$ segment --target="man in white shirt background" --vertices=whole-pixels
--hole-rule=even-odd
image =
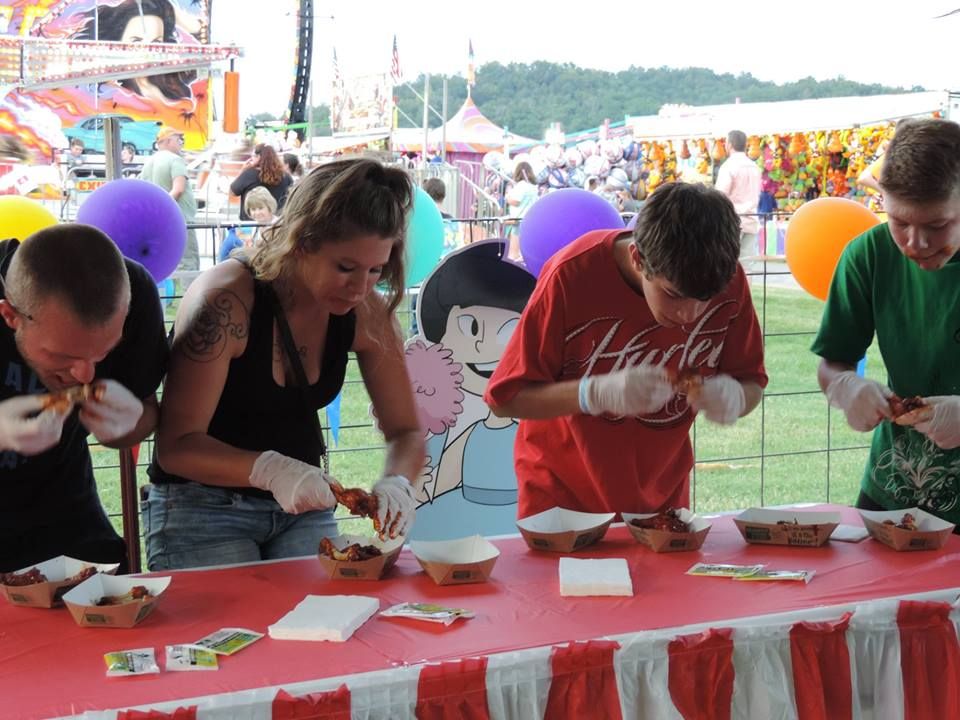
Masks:
[[[741,221],[741,258],[759,253],[758,243],[759,221],[757,215],[757,211],[761,188],[761,171],[757,164],[745,154],[747,137],[743,131],[733,130],[727,135],[727,144],[730,152],[728,157],[719,170],[715,187],[730,199]]]

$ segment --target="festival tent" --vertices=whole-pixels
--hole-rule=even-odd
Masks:
[[[473,205],[475,197],[474,186],[484,187],[485,171],[481,161],[484,155],[492,151],[506,151],[519,145],[528,145],[536,142],[528,138],[511,133],[489,120],[469,96],[454,116],[441,127],[429,130],[427,138],[428,150],[438,154],[442,144],[445,149],[447,162],[457,167],[461,176],[470,182],[461,182],[457,212],[457,217],[470,217],[474,215]],[[423,151],[424,134],[423,129],[403,128],[394,130],[391,139],[391,148],[397,152],[412,152],[419,153]]]
[[[910,117],[929,117],[936,111],[949,118],[954,99],[948,92],[919,92],[911,93],[731,104],[704,106],[666,105],[655,115],[627,117],[626,124],[636,139],[723,137],[731,130],[738,129],[749,135],[802,132],[869,126]]]
[[[472,98],[468,97],[456,114],[447,121],[443,127],[430,129],[428,136],[428,149],[438,153],[442,142],[448,156],[474,156],[477,160],[485,153],[495,150],[502,151],[505,146],[514,147],[521,144],[530,144],[536,141],[509,132],[491,121],[479,110]],[[399,152],[422,152],[424,133],[422,128],[402,128],[393,131],[391,142],[392,150]]]

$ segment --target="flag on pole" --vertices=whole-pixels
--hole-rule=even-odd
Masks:
[[[474,63],[474,51],[472,45],[472,39],[468,41],[468,56],[467,79],[467,83],[469,87],[475,86],[476,82]]]
[[[402,73],[399,58],[396,34],[393,37],[392,57],[391,68],[391,78],[394,85],[399,85],[402,81]]]
[[[342,128],[344,101],[344,80],[339,65],[335,48],[333,48],[332,86],[332,98],[330,106],[330,120],[332,131],[335,133],[340,132]]]
[[[343,78],[340,70],[335,47],[333,49],[333,84],[335,91],[339,91],[343,85]]]

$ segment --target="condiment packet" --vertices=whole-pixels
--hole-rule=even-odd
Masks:
[[[106,676],[111,677],[117,677],[159,673],[160,669],[157,664],[153,647],[109,652],[103,655],[107,668]]]
[[[173,671],[218,670],[217,656],[215,652],[207,648],[198,645],[183,644],[166,646],[166,670]]]
[[[231,655],[248,646],[263,637],[263,634],[248,629],[238,628],[224,628],[208,635],[192,644],[209,649],[218,655]]]
[[[801,581],[807,584],[816,572],[812,570],[761,570],[756,573],[746,576],[735,577],[734,579],[740,581]]]
[[[458,608],[451,608],[429,603],[402,603],[381,611],[380,615],[387,617],[403,617],[450,625],[459,618],[473,618],[476,614],[469,610]]]
[[[764,566],[762,564],[752,565],[716,564],[698,562],[686,571],[686,574],[701,576],[722,577],[740,578],[750,576],[762,570]]]

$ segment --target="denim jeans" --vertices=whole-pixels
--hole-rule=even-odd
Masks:
[[[315,511],[294,515],[284,512],[275,500],[248,496],[227,488],[191,482],[182,484],[150,485],[147,500],[140,503],[145,537],[148,568],[152,571],[239,563],[317,554],[320,539],[339,534],[332,510]]]

